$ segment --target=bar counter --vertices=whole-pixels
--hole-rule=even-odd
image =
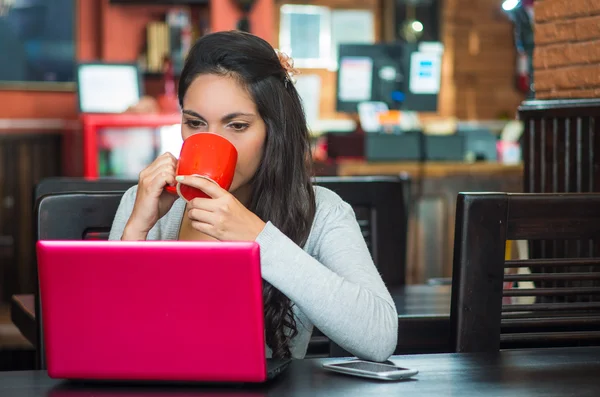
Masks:
[[[454,235],[456,197],[459,192],[492,191],[518,193],[523,191],[523,164],[506,165],[495,162],[477,162],[473,163],[459,162],[370,162],[349,159],[337,161],[329,171],[341,176],[405,175],[411,180],[407,250],[407,272],[406,279],[409,284],[426,284],[430,278],[447,278],[451,276]]]

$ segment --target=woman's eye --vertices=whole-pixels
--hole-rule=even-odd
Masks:
[[[236,131],[242,131],[248,128],[248,124],[242,123],[233,123],[229,125],[229,126]]]
[[[185,124],[192,128],[199,128],[203,126],[204,124],[202,121],[198,120],[186,120]]]

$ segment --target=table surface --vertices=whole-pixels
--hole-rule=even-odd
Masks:
[[[568,348],[506,351],[494,354],[440,354],[391,357],[397,365],[419,370],[419,374],[412,380],[396,382],[377,381],[326,372],[321,367],[322,362],[336,360],[332,359],[294,361],[286,371],[275,380],[264,385],[209,386],[203,385],[176,386],[172,385],[111,385],[75,384],[51,379],[43,371],[11,372],[0,373],[0,396],[31,397],[51,396],[55,397],[112,396],[184,397],[201,396],[287,396],[345,396],[463,396],[509,396],[513,397],[560,396],[596,397],[600,395],[600,347],[590,348]]]
[[[399,318],[414,317],[423,317],[430,316],[442,318],[449,318],[450,314],[451,285],[407,285],[407,286],[392,288],[390,292],[395,303],[398,312]]]

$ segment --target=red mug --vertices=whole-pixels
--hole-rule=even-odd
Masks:
[[[233,179],[237,162],[237,151],[234,145],[224,137],[213,133],[197,133],[184,140],[181,150],[176,171],[177,176],[185,176],[194,175],[206,178],[215,183],[225,190],[229,190]],[[166,189],[169,193],[177,194],[185,200],[190,201],[195,198],[208,198],[210,197],[200,190],[180,183],[175,186],[167,186]]]

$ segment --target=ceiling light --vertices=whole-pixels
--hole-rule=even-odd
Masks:
[[[505,0],[502,5],[503,10],[508,11],[510,11],[516,8],[520,2],[520,0]]]
[[[422,32],[424,28],[423,24],[419,21],[414,21],[411,26],[414,31],[417,32]]]

